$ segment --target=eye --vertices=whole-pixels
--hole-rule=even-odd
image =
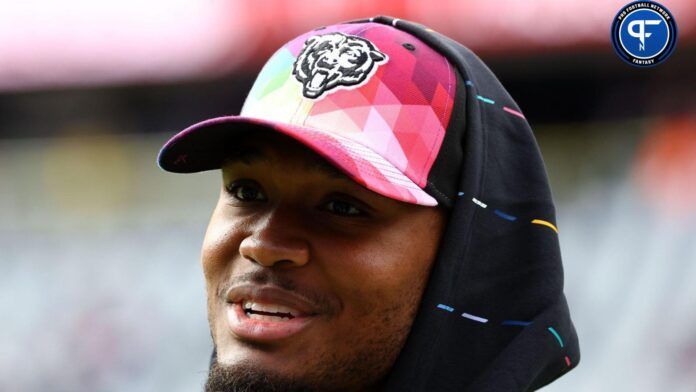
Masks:
[[[325,209],[330,212],[337,215],[344,216],[363,216],[367,214],[364,211],[353,204],[349,202],[342,200],[331,200],[325,204]]]
[[[263,193],[258,185],[253,183],[243,182],[245,183],[235,183],[227,185],[226,189],[229,194],[238,200],[246,202],[259,201],[266,201],[267,199]]]

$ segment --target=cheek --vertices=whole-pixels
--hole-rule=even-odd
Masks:
[[[334,288],[344,300],[346,307],[351,307],[363,315],[377,309],[392,308],[403,306],[409,306],[420,297],[434,259],[437,246],[436,239],[416,241],[416,237],[411,236],[410,230],[386,230],[380,233],[374,233],[364,238],[356,238],[349,241],[334,242],[326,247],[319,259],[330,264],[323,267]],[[424,234],[420,234],[422,240]]]
[[[232,219],[224,215],[224,208],[217,207],[214,212],[207,228],[201,251],[201,264],[205,279],[207,299],[208,320],[215,344],[225,344],[225,340],[230,338],[224,334],[220,335],[219,331],[224,330],[224,317],[221,317],[221,304],[217,293],[221,285],[231,274],[231,262],[237,255],[242,236],[239,225]]]
[[[239,225],[232,220],[227,218],[217,208],[212,216],[206,232],[201,251],[201,264],[205,276],[206,282],[209,286],[213,285],[219,280],[225,276],[225,272],[229,267],[230,262],[237,255],[242,236]]]

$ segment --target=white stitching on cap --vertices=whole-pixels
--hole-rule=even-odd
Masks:
[[[342,147],[352,152],[366,161],[380,173],[383,177],[393,180],[406,187],[417,190],[422,190],[419,186],[384,157],[356,141],[339,134],[332,134],[331,137],[339,140],[343,139]]]
[[[376,168],[382,170],[377,170],[385,177],[392,179],[410,188],[417,189],[415,188],[421,189],[412,180],[397,168],[393,166],[387,166],[392,164],[380,155],[368,149],[355,148],[354,145],[343,144],[342,147],[354,153],[355,155],[360,156]],[[351,142],[356,143],[355,142],[349,139]]]

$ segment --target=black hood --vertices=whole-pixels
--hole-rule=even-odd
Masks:
[[[449,221],[418,312],[408,339],[386,382],[386,391],[525,391],[538,389],[561,376],[577,365],[580,357],[577,337],[563,291],[563,273],[554,205],[543,161],[531,128],[516,104],[495,76],[477,56],[457,42],[415,23],[382,16],[370,21],[392,25],[417,37],[445,55],[458,72],[458,97],[455,103],[466,110],[455,110],[441,150],[430,173],[426,189],[449,209]]]

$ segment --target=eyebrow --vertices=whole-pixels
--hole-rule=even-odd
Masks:
[[[270,157],[257,147],[245,145],[246,146],[238,146],[234,148],[223,162],[223,165],[230,164],[242,163],[247,165],[251,165],[258,162],[270,162]],[[317,154],[308,161],[304,161],[304,168],[308,170],[321,173],[331,178],[338,179],[351,180],[346,174],[323,157]]]

